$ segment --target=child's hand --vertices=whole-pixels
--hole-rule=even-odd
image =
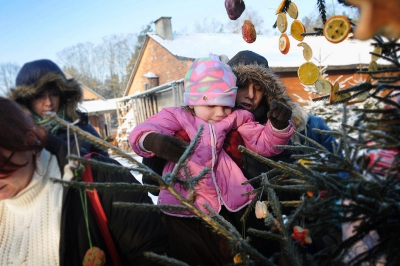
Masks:
[[[183,154],[189,144],[189,143],[180,139],[176,137],[153,132],[148,134],[145,138],[143,142],[143,147],[147,150],[152,152],[159,157],[172,162],[177,163],[179,159]]]
[[[270,110],[268,111],[267,116],[271,123],[273,127],[279,130],[285,129],[289,124],[289,120],[291,117],[292,112],[290,108],[284,104],[279,102],[274,99],[274,100],[271,101],[270,106]]]

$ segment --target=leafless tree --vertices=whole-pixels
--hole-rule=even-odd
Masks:
[[[214,18],[212,18],[209,22],[209,18],[207,16],[202,22],[196,21],[194,25],[194,32],[199,33],[222,33],[224,29],[224,24]]]
[[[15,79],[18,72],[20,68],[20,66],[14,63],[13,63],[7,62],[9,63],[1,63],[0,66],[0,95],[6,95],[8,91],[11,87],[15,86]]]
[[[245,11],[242,14],[237,20],[231,20],[227,23],[225,28],[227,33],[241,33],[241,28],[244,23],[245,20],[251,20],[251,21],[255,27],[257,34],[268,34],[270,30],[265,30],[264,24],[264,20],[260,14],[255,10],[250,7],[246,7]]]
[[[129,34],[125,35],[115,35],[104,37],[102,43],[96,46],[90,42],[82,43],[67,48],[56,54],[63,65],[63,70],[90,88],[103,95],[109,97],[121,97],[126,84],[126,68],[135,50],[136,39],[134,34]],[[111,89],[112,93],[104,92]]]

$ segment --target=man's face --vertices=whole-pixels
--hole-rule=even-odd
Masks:
[[[248,111],[253,112],[258,108],[261,102],[264,95],[264,90],[261,86],[254,82],[249,82],[239,87],[238,86],[236,101],[236,105]]]
[[[31,102],[31,107],[33,112],[37,115],[43,118],[45,117],[47,112],[58,112],[60,104],[60,94],[57,89],[52,89],[48,88],[50,89],[45,89],[41,94],[34,98]]]

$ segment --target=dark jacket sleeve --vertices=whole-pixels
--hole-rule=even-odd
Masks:
[[[125,262],[124,265],[154,265],[154,262],[144,257],[142,252],[154,252],[160,254],[167,254],[169,250],[168,239],[168,232],[161,220],[158,212],[154,211],[136,211],[128,209],[118,208],[113,206],[113,202],[129,202],[153,204],[151,199],[146,192],[135,191],[131,192],[113,192],[105,190],[98,193],[103,205],[104,210],[109,221],[109,226],[110,232],[115,241],[116,246],[121,255],[121,260]],[[103,171],[92,168],[92,174],[95,182],[123,182],[141,184],[131,174],[115,173],[111,174]],[[95,156],[95,160],[120,164],[109,158],[101,156]]]
[[[99,148],[92,144],[86,141],[83,141],[82,146],[84,148],[90,152],[95,152],[107,157],[109,157],[109,156],[108,152],[103,150],[104,149]],[[81,129],[87,132],[100,139],[101,139],[100,135],[98,133],[90,124],[85,124],[87,125],[78,125]]]
[[[327,135],[318,133],[313,131],[313,128],[323,130],[331,130],[327,124],[326,124],[322,118],[315,116],[309,114],[309,118],[307,122],[307,136],[304,131],[302,132],[301,133],[319,143],[332,153],[333,153],[333,144],[336,148],[338,144],[333,136],[334,135],[329,134]]]

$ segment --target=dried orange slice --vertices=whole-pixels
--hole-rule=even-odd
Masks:
[[[276,23],[277,25],[278,30],[282,33],[284,33],[286,31],[288,23],[287,22],[287,18],[285,13],[281,12],[278,15]]]
[[[303,41],[304,37],[304,36],[300,35],[306,32],[305,29],[304,25],[298,20],[294,20],[291,25],[291,33],[292,37],[299,41]]]
[[[373,51],[373,53],[381,55],[382,51],[382,47],[375,47]],[[376,55],[372,54],[371,57],[371,61],[377,61],[380,57]]]
[[[335,102],[338,96],[339,95],[335,94],[338,90],[339,92],[339,89],[340,87],[338,82],[335,82],[332,88],[330,93],[330,97],[329,102],[331,103]]]
[[[285,5],[285,1],[287,0],[282,0],[277,9],[275,13],[276,16],[278,13],[282,12]]]
[[[326,39],[330,42],[334,43],[338,43],[342,41],[347,38],[348,34],[350,33],[351,27],[350,23],[347,17],[339,15],[337,16],[333,16],[327,20],[324,26],[323,33]]]
[[[348,98],[351,97],[351,93],[349,92],[345,93],[344,93],[337,95],[337,97],[335,101],[338,102],[336,101],[340,101]]]
[[[347,105],[352,105],[352,104],[364,102],[368,97],[369,95],[369,91],[366,91],[358,95],[351,101],[347,102]]]
[[[284,33],[280,35],[279,42],[279,49],[282,54],[287,54],[290,48],[290,42],[288,36]]]
[[[298,76],[301,82],[302,83],[306,85],[310,85],[315,83],[318,79],[319,75],[319,71],[317,66],[313,63],[311,62],[306,62],[299,67],[298,72]]]
[[[321,78],[317,80],[314,85],[317,90],[322,93],[327,93],[331,92],[332,88],[332,86],[331,82],[323,78]]]
[[[306,61],[309,61],[312,57],[312,53],[313,55],[311,47],[306,43],[304,42],[302,42],[297,45],[297,46],[305,48],[303,50],[303,56]]]
[[[378,69],[378,63],[377,65],[376,61],[371,61],[368,68],[368,71],[377,71]],[[376,77],[376,74],[370,74],[371,77],[374,78]]]
[[[294,2],[290,2],[289,6],[288,7],[287,12],[290,17],[294,19],[297,19],[298,17],[298,9],[295,3]]]

